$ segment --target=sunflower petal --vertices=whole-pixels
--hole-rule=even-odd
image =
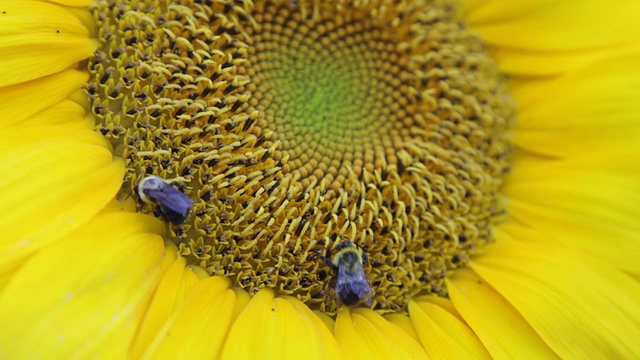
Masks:
[[[517,359],[554,359],[558,356],[552,351],[514,308],[499,294],[470,270],[463,269],[457,271],[447,283],[451,300],[464,319],[478,336],[493,358],[502,359],[510,358]]]
[[[602,154],[569,161],[551,161],[532,157],[526,158],[521,156],[513,160],[514,170],[503,190],[504,194],[509,197],[508,210],[512,219],[528,227],[514,226],[508,222],[501,227],[517,238],[533,239],[539,237],[554,239],[554,242],[567,244],[571,247],[585,250],[608,262],[612,265],[630,272],[639,272],[637,265],[640,260],[640,226],[637,220],[640,215],[640,210],[637,205],[640,201],[640,163],[632,156],[622,159],[609,158],[609,154]],[[537,234],[527,235],[535,229]]]
[[[413,325],[428,356],[433,359],[489,359],[490,357],[478,338],[465,323],[460,320],[457,314],[455,315],[425,298],[413,300],[409,301],[409,314],[412,321]]]
[[[58,104],[64,100],[71,94],[83,86],[88,77],[87,73],[75,70],[67,70],[62,72],[51,75],[24,83],[4,87],[0,87],[0,96],[3,100],[0,104],[0,125],[4,126],[22,121],[50,107]]]
[[[591,226],[616,227],[624,226],[631,230],[640,230],[640,225],[637,220],[640,216],[640,208],[637,203],[640,199],[640,183],[637,178],[623,178],[610,174],[600,174],[594,171],[573,172],[567,168],[563,173],[561,163],[557,166],[537,167],[547,169],[546,179],[532,179],[528,182],[510,182],[505,189],[504,194],[514,201],[522,204],[522,206],[533,205],[545,209],[556,210],[567,218],[573,218],[582,226],[588,226],[593,219],[601,222]]]
[[[518,101],[519,106],[518,114],[523,111],[539,111],[544,113],[532,113],[527,122],[522,122],[518,125],[534,129],[553,129],[570,125],[588,125],[595,126],[610,123],[600,121],[602,117],[609,118],[616,124],[638,124],[638,118],[633,116],[633,112],[638,110],[637,104],[630,101],[636,97],[639,91],[636,87],[640,72],[636,65],[640,54],[638,47],[633,47],[617,53],[613,56],[603,57],[586,67],[577,69],[561,77],[548,80],[525,80],[512,82],[512,94]],[[555,105],[555,109],[562,112],[575,111],[577,115],[586,115],[585,119],[578,117],[569,117],[558,122],[559,115],[555,119],[548,117],[554,115],[549,108]],[[534,115],[549,115],[544,117],[532,116]],[[537,109],[542,104],[543,108]]]
[[[325,313],[322,312],[318,310],[315,310],[314,313],[317,316],[321,319],[330,332],[333,332],[335,327],[335,319],[334,319]]]
[[[497,63],[500,70],[513,76],[526,78],[527,83],[531,82],[533,77],[544,78],[548,78],[560,76],[566,73],[586,66],[607,56],[613,56],[618,50],[617,48],[609,51],[588,52],[564,51],[532,51],[520,49],[498,47],[490,50],[492,57]]]
[[[355,309],[343,308],[338,315],[335,327],[335,337],[339,342],[346,358],[353,359],[427,359],[426,353],[417,342],[399,327],[369,309]]]
[[[222,359],[257,359],[261,358],[296,359],[341,359],[342,355],[334,338],[322,321],[305,305],[298,300],[289,297],[275,298],[272,290],[264,289],[257,293],[240,314],[232,326],[222,350]]]
[[[609,265],[632,274],[640,274],[637,264],[640,257],[640,247],[637,231],[625,231],[609,226],[602,226],[594,221],[567,222],[566,213],[523,204],[511,204],[509,210],[512,214],[514,221],[500,225],[502,230],[497,230],[496,233],[504,231],[514,238],[529,242],[548,242],[561,243],[575,249],[581,249],[594,255],[603,261],[607,261]]]
[[[19,128],[0,131],[0,150],[5,158],[0,164],[0,194],[3,199],[0,210],[4,214],[0,219],[0,228],[2,232],[0,239],[0,274],[11,271],[30,253],[57,240],[81,226],[103,208],[115,194],[120,186],[123,173],[123,164],[113,157],[109,147],[101,136],[89,130],[77,130],[44,127],[30,130],[27,138]]]
[[[633,0],[620,0],[613,3],[604,3],[598,0],[585,0],[577,2],[551,0],[529,1],[493,0],[483,2],[471,1],[466,8],[464,18],[477,33],[488,43],[495,46],[523,49],[548,50],[576,50],[629,44],[640,40],[640,28],[635,25],[640,14],[640,3]]]
[[[71,9],[53,3],[49,1],[27,0],[19,1],[2,1],[1,5],[2,17],[2,21],[0,24],[0,38],[6,37],[10,35],[29,34],[37,32],[48,33],[59,31],[65,33],[87,37],[90,33],[86,27],[79,23],[78,19]],[[39,35],[34,35],[34,40],[38,39]]]
[[[157,234],[163,231],[163,224],[149,216],[126,213],[110,213],[97,216],[80,230],[68,236],[63,240],[40,251],[32,257],[28,261],[13,278],[0,297],[0,353],[9,358],[45,357],[51,359],[87,358],[91,357],[114,358],[125,358],[137,324],[141,320],[155,285],[166,268],[175,257],[175,253],[166,253],[162,238]]]
[[[640,345],[637,341],[640,336],[640,315],[636,309],[640,301],[640,285],[631,278],[600,261],[548,241],[544,243],[518,243],[501,232],[497,243],[491,246],[490,251],[470,263],[471,268],[493,287],[498,292],[524,317],[540,336],[560,357],[607,358],[633,358],[640,353]]]
[[[58,34],[54,32],[53,34],[21,35],[15,35],[0,39],[0,52],[13,55],[0,57],[0,66],[5,69],[12,69],[11,73],[4,73],[0,79],[0,86],[8,86],[21,83],[59,72],[88,57],[97,47],[97,43],[93,40],[83,37]],[[33,36],[38,36],[36,41]],[[59,56],[63,53],[67,56]]]
[[[410,318],[407,313],[391,313],[385,315],[384,318],[389,321],[397,325],[401,328],[418,342],[420,341],[417,333],[414,328]]]
[[[91,55],[96,49],[98,44],[96,40],[89,37],[89,31],[72,12],[62,6],[46,2],[36,1],[11,1],[2,3],[2,20],[0,24],[0,53],[12,55],[0,57],[0,87],[16,84],[35,79],[58,72],[70,67]]]
[[[93,0],[47,0],[51,2],[69,6],[78,7],[84,7],[90,4]]]
[[[140,359],[167,320],[184,300],[196,284],[203,278],[202,274],[195,272],[190,268],[186,266],[186,259],[183,257],[178,257],[162,278],[154,294],[143,321],[136,335],[136,338],[131,348],[132,358]]]
[[[36,126],[34,127],[64,126],[68,128],[76,128],[93,129],[95,120],[93,118],[89,119],[86,115],[86,108],[74,101],[67,99],[44,110],[20,122],[8,124],[14,126]],[[23,132],[29,130],[23,128]]]
[[[603,59],[555,80],[523,82],[512,87],[512,94],[518,103],[518,114],[519,120],[515,133],[514,143],[528,151],[553,157],[570,158],[582,158],[591,154],[599,154],[603,148],[612,153],[624,152],[638,154],[637,140],[640,136],[640,104],[637,100],[640,96],[640,69],[637,65],[640,60],[640,51],[634,50],[617,56]]]
[[[164,326],[159,329],[158,336],[142,358],[157,358],[161,357],[169,359],[174,358],[199,359],[215,358],[219,353],[233,319],[236,294],[229,286],[229,280],[219,277],[209,277],[199,282],[173,315],[168,320]]]

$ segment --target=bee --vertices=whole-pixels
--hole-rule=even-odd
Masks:
[[[149,176],[142,179],[139,183],[137,189],[137,193],[140,199],[144,202],[151,205],[156,204],[159,211],[166,220],[178,225],[184,222],[189,213],[192,206],[192,200],[175,186],[180,185],[175,182],[170,183],[160,177],[154,176]]]
[[[367,306],[371,306],[373,299],[373,292],[364,271],[363,265],[367,263],[367,256],[350,241],[344,241],[335,248],[337,252],[331,260],[323,256],[321,258],[337,275],[335,290],[336,301],[340,305],[354,306],[359,304],[364,301]]]

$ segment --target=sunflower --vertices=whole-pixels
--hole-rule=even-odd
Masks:
[[[639,94],[640,6],[631,0],[611,6],[602,2],[417,1],[69,0],[0,1],[2,122],[2,255],[0,265],[0,356],[6,358],[498,358],[637,358],[640,354],[640,239],[637,219],[640,214]],[[167,216],[171,198],[142,202],[139,185],[152,175],[194,203],[185,219]],[[341,280],[357,281],[370,291],[343,298]],[[330,265],[345,243],[354,251],[354,263]]]

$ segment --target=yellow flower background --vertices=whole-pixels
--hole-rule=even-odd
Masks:
[[[640,147],[640,28],[635,24],[640,15],[640,3],[620,0],[613,5],[603,1],[462,1],[459,15],[482,40],[508,79],[509,91],[516,103],[517,121],[512,130],[515,149],[508,178],[501,192],[506,200],[507,219],[494,229],[496,241],[470,260],[469,266],[446,277],[449,297],[421,296],[409,300],[407,313],[380,314],[367,308],[343,308],[335,319],[313,310],[295,298],[265,288],[252,297],[222,277],[211,277],[202,269],[187,265],[173,243],[164,240],[165,223],[151,216],[136,213],[130,201],[123,208],[115,199],[125,172],[123,160],[114,156],[109,142],[95,130],[86,93],[80,90],[89,77],[81,64],[99,45],[91,17],[83,8],[91,2],[82,0],[34,1],[0,0],[0,119],[0,183],[2,214],[0,232],[0,358],[33,358],[317,358],[382,359],[419,358],[640,358]]]

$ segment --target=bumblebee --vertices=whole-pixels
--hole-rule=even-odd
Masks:
[[[365,254],[350,241],[344,241],[335,248],[337,252],[331,260],[321,255],[323,262],[332,268],[336,274],[335,294],[337,303],[340,305],[354,306],[364,302],[367,306],[371,306],[373,299],[373,292],[364,270],[363,266],[368,260]]]
[[[156,176],[149,176],[142,179],[139,183],[137,189],[138,197],[144,202],[151,205],[156,205],[160,213],[166,220],[178,225],[184,222],[189,213],[192,206],[192,200],[176,187],[177,183],[169,183],[165,180]]]

